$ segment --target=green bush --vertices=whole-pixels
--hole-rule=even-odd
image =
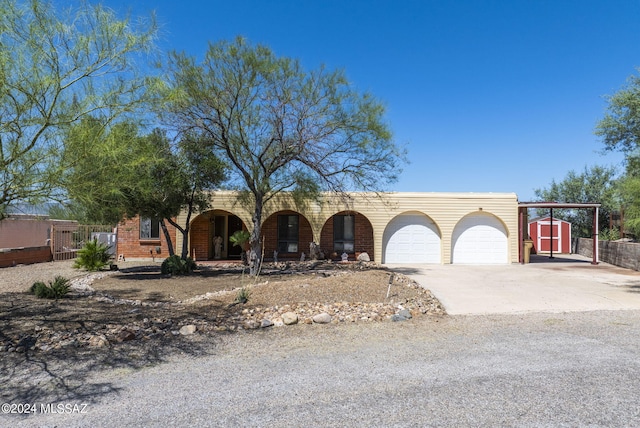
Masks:
[[[192,258],[188,257],[184,259],[177,255],[174,255],[169,257],[164,260],[161,266],[161,273],[165,275],[169,274],[172,275],[186,275],[191,274],[196,267],[196,263]]]
[[[94,239],[94,240],[87,242],[83,248],[78,251],[78,256],[74,264],[74,268],[82,268],[88,271],[96,271],[100,270],[109,264],[111,257],[109,253],[109,246],[105,244],[101,243]]]
[[[246,287],[243,287],[238,290],[235,301],[242,304],[247,303],[251,294],[250,289]]]
[[[65,296],[70,290],[69,279],[65,278],[61,276],[56,276],[53,282],[49,281],[48,285],[41,281],[36,282],[32,285],[30,289],[31,293],[35,294],[38,298],[57,299]]]
[[[618,229],[604,229],[606,230],[601,230],[599,233],[599,240],[608,241],[614,241],[620,239],[620,233]]]

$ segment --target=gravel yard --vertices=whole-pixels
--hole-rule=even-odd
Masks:
[[[140,262],[119,263],[120,270],[89,274],[72,268],[72,262],[57,262],[0,269],[0,321],[3,327],[0,333],[0,381],[7,387],[3,390],[13,398],[29,399],[85,390],[81,374],[90,367],[96,370],[117,367],[143,367],[164,361],[172,355],[186,353],[193,355],[206,354],[222,337],[262,330],[266,334],[298,335],[301,328],[323,328],[318,324],[375,324],[414,317],[441,316],[445,313],[437,299],[404,275],[394,273],[374,264],[295,263],[266,266],[258,280],[251,280],[239,265],[204,266],[192,275],[184,277],[161,276],[158,263]],[[73,296],[55,301],[37,298],[26,291],[34,281],[51,281],[57,274],[73,280]],[[239,288],[250,290],[249,301],[243,305],[235,301]],[[323,335],[325,330],[313,330]],[[56,376],[50,371],[55,367]]]

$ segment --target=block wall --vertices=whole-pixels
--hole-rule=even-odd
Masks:
[[[598,252],[600,261],[621,267],[640,271],[640,244],[627,242],[599,241]],[[578,238],[573,240],[573,252],[589,258],[593,258],[593,240],[590,238]]]
[[[13,266],[21,264],[28,264],[46,262],[52,261],[52,254],[49,246],[43,246],[39,247],[32,247],[6,250],[0,251],[0,268]]]

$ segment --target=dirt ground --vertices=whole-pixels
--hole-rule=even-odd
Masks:
[[[275,320],[276,326],[285,310],[297,312],[302,322],[321,312],[330,312],[334,321],[383,321],[402,308],[412,309],[414,314],[444,314],[439,303],[428,290],[424,290],[405,277],[374,264],[345,264],[309,262],[266,265],[258,278],[250,277],[246,269],[238,265],[204,265],[190,276],[170,276],[161,274],[159,264],[141,263],[122,266],[120,271],[103,273],[89,285],[96,291],[89,295],[75,295],[55,301],[39,299],[26,291],[34,280],[48,281],[58,274],[83,282],[87,274],[71,269],[70,265],[51,263],[0,269],[0,320],[3,324],[0,334],[0,351],[13,351],[27,336],[39,343],[42,349],[48,349],[62,338],[73,338],[81,348],[100,334],[110,344],[119,341],[117,333],[123,329],[135,330],[137,338],[152,339],[161,336],[171,337],[169,333],[187,324],[194,324],[200,332],[254,328],[264,319]],[[236,300],[241,287],[249,291],[249,302],[239,304]],[[155,322],[164,326],[159,330],[150,325]]]
[[[91,396],[105,391],[93,391],[82,379],[96,370],[130,370],[166,362],[174,355],[205,355],[215,351],[221,341],[252,334],[273,334],[294,337],[304,329],[312,329],[317,336],[335,334],[343,328],[373,328],[374,323],[385,322],[404,308],[416,317],[445,314],[442,307],[429,291],[421,288],[404,276],[372,264],[293,263],[267,266],[257,279],[251,279],[239,265],[203,266],[191,276],[173,277],[160,274],[160,263],[125,262],[120,265],[120,271],[91,274],[73,269],[69,261],[0,269],[0,381],[4,386],[0,393],[5,402],[27,402],[46,397],[53,400],[77,396]],[[34,281],[52,281],[57,274],[72,279],[81,286],[90,282],[93,292],[76,293],[58,300],[39,299],[26,291]],[[235,302],[238,291],[242,286],[250,291],[249,302],[242,304]],[[328,312],[331,316],[330,324],[316,324],[312,316]],[[284,313],[296,313],[300,321],[294,325],[284,325]],[[196,331],[191,334],[181,332],[190,328]]]
[[[95,281],[92,285],[94,289],[120,299],[139,300],[158,302],[178,302],[183,303],[208,293],[216,294],[214,301],[229,304],[233,302],[239,289],[245,287],[250,289],[251,294],[247,307],[284,305],[303,302],[329,304],[337,302],[357,302],[370,303],[399,301],[417,296],[422,290],[410,287],[392,286],[388,297],[389,282],[392,272],[374,265],[322,263],[298,263],[265,266],[258,278],[249,277],[247,269],[232,265],[224,266],[215,265],[203,266],[192,275],[183,277],[172,277],[163,275],[154,266],[133,268]],[[393,282],[403,283],[399,276],[394,275]]]

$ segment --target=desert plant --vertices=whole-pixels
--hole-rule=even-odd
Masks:
[[[600,231],[598,236],[599,240],[608,241],[614,241],[620,239],[620,233],[618,229],[605,229]]]
[[[247,251],[250,238],[250,233],[245,230],[238,230],[232,234],[229,238],[230,242],[235,246],[239,246],[242,250],[241,255],[241,259],[244,265],[248,265]]]
[[[70,290],[69,279],[65,278],[61,276],[56,276],[53,282],[50,280],[48,285],[41,281],[36,282],[31,286],[30,291],[38,297],[41,298],[54,299],[58,299],[65,296]]]
[[[239,230],[235,232],[229,237],[230,242],[235,246],[240,246],[244,251],[246,245],[249,242],[250,236],[249,232],[245,230]]]
[[[161,267],[161,273],[165,275],[186,275],[191,274],[196,267],[196,263],[192,258],[188,257],[184,259],[177,255],[174,255],[167,258],[162,262]]]
[[[243,304],[248,302],[251,293],[250,289],[246,287],[242,287],[237,291],[235,302]]]
[[[109,264],[111,257],[109,253],[109,246],[94,239],[94,240],[87,242],[83,248],[78,251],[78,256],[74,264],[74,268],[82,268],[88,271],[95,271],[100,270]]]

